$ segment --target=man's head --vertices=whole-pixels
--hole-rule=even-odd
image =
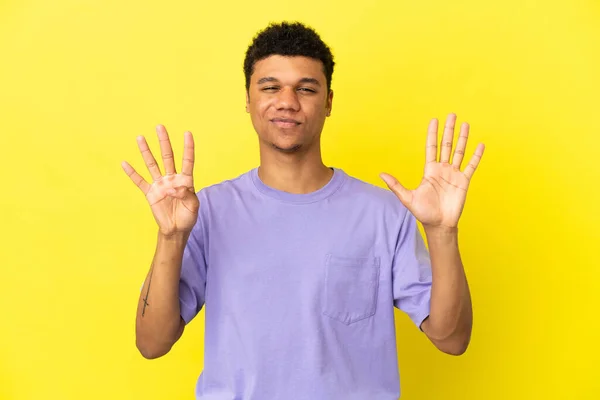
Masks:
[[[250,87],[250,78],[254,71],[254,67],[255,63],[272,55],[289,56],[302,56],[315,59],[321,61],[325,78],[327,82],[327,90],[331,90],[331,82],[335,63],[330,49],[321,39],[319,35],[312,29],[301,23],[293,23],[283,22],[279,24],[271,24],[265,29],[259,32],[254,38],[252,43],[247,50],[244,62],[244,68],[246,87],[247,92]]]
[[[244,69],[246,80],[246,109],[251,114],[252,122],[262,144],[283,152],[290,153],[314,147],[318,143],[325,119],[331,112],[333,93],[331,83],[334,65],[333,57],[329,48],[314,30],[299,23],[285,23],[273,24],[257,34],[247,51],[244,63]]]

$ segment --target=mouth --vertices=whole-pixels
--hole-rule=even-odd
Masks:
[[[298,121],[292,119],[282,118],[275,118],[270,121],[273,123],[277,126],[281,128],[292,128],[300,125],[301,123]]]

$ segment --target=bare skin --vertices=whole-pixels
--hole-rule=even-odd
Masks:
[[[198,216],[199,203],[193,183],[194,149],[194,141],[191,132],[186,132],[184,138],[184,151],[181,173],[176,173],[173,152],[167,131],[162,125],[157,130],[165,173],[163,174],[144,137],[138,137],[137,143],[153,182],[149,183],[127,162],[122,163],[123,169],[145,196],[158,226],[157,245],[152,263],[138,301],[136,320],[136,345],[143,356],[147,358],[157,358],[167,353],[183,333],[185,324],[180,316],[179,297],[179,283],[183,253],[188,238]]]
[[[464,156],[470,127],[467,123],[462,124],[458,141],[451,161],[450,159],[455,128],[456,115],[450,114],[447,119],[441,143],[441,147],[438,159],[438,122],[435,118],[429,124],[426,148],[426,161],[423,178],[420,185],[414,190],[408,190],[389,174],[382,173],[381,177],[398,198],[423,226],[429,247],[433,272],[430,316],[423,323],[421,328],[435,346],[445,353],[456,355],[463,354],[469,345],[472,327],[472,307],[470,293],[458,246],[458,223],[464,207],[470,182],[484,153],[484,144],[479,144],[464,171],[460,170]]]

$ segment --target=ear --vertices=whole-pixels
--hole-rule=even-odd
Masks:
[[[334,94],[333,90],[330,90],[328,95],[327,104],[326,109],[327,107],[327,114],[325,115],[329,116],[331,115],[333,99]]]
[[[247,89],[246,92],[246,112],[248,113],[250,112],[249,103],[249,93]]]

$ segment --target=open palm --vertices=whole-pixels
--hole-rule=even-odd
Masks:
[[[403,186],[391,175],[382,173],[381,177],[412,214],[425,226],[453,228],[457,226],[463,210],[470,181],[479,163],[484,151],[484,144],[479,144],[464,171],[460,170],[464,155],[470,126],[466,123],[462,124],[456,147],[450,163],[450,157],[453,143],[456,115],[450,114],[447,119],[442,140],[440,153],[438,158],[438,123],[435,118],[430,122],[428,131],[426,153],[426,161],[423,178],[419,186],[413,190],[408,190]]]
[[[137,143],[145,163],[153,179],[151,185],[126,162],[121,163],[124,171],[145,195],[161,233],[167,235],[190,232],[195,224],[198,216],[199,202],[194,187],[193,177],[194,155],[194,143],[192,133],[186,132],[184,136],[184,150],[181,174],[176,172],[174,161],[173,152],[168,134],[161,124],[157,130],[165,172],[164,177],[144,137],[138,137]]]

